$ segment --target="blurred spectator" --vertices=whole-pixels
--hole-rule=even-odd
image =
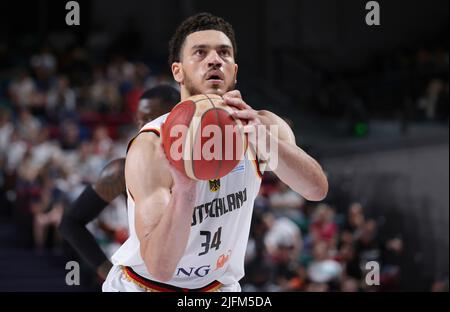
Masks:
[[[308,267],[307,274],[308,272],[308,278],[314,283],[326,283],[335,282],[339,280],[342,272],[342,268],[340,264],[335,260],[331,258],[328,244],[324,241],[319,241],[314,244],[313,253],[313,260]]]
[[[54,157],[60,153],[60,149],[57,143],[50,139],[50,131],[48,127],[43,127],[41,131],[38,133],[35,144],[33,146],[31,151],[32,155],[32,162],[38,166],[43,166],[53,157]]]
[[[295,211],[299,209],[302,205],[304,203],[304,199],[300,195],[289,188],[286,184],[279,180],[277,184],[277,191],[271,194],[269,197],[271,207],[280,212],[287,211]]]
[[[359,290],[359,284],[358,279],[347,277],[348,278],[343,278],[341,282],[340,289],[341,292],[358,292]]]
[[[293,251],[288,255],[293,260],[297,260],[301,249],[302,244],[300,231],[295,223],[286,217],[281,217],[277,218],[271,213],[265,213],[265,219],[268,229],[264,240],[266,248],[270,257],[277,261],[279,257],[282,258],[286,257],[285,248],[291,249]]]
[[[74,151],[79,147],[80,141],[80,130],[77,124],[74,122],[70,120],[65,120],[62,124],[61,130],[60,145],[62,149],[66,152],[69,152]]]
[[[89,110],[96,110],[103,113],[111,112],[120,110],[120,96],[118,86],[114,80],[108,80],[105,76],[102,67],[95,67],[93,73],[93,82],[90,87],[89,94]]]
[[[360,261],[364,264],[369,261],[378,261],[379,263],[380,257],[380,248],[381,244],[378,240],[377,235],[377,225],[375,221],[370,219],[365,222],[360,235],[356,241],[355,245],[355,249],[357,253],[360,257]]]
[[[384,246],[382,246],[381,263],[381,268],[380,285],[382,291],[394,291],[400,289],[401,262],[401,258],[403,251],[403,241],[400,237],[396,237],[391,239],[387,240]]]
[[[109,158],[113,148],[113,142],[111,138],[109,137],[107,129],[103,126],[100,126],[96,127],[93,134],[92,143],[92,152],[96,155],[107,158]]]
[[[9,110],[4,107],[0,106],[0,160],[4,158],[6,150],[10,142],[10,139],[14,130],[14,127],[11,121],[11,114]]]
[[[18,108],[29,108],[31,104],[32,100],[32,96],[33,96],[36,89],[35,83],[29,73],[24,69],[20,69],[15,79],[11,83],[9,87],[9,94],[12,101]]]
[[[439,102],[441,95],[444,91],[444,85],[442,81],[438,79],[432,79],[429,83],[425,91],[425,95],[418,99],[418,108],[423,111],[423,114],[426,120],[435,120],[439,116],[437,116],[440,102]]]
[[[348,278],[353,278],[359,281],[362,277],[362,273],[359,258],[356,253],[355,249],[352,242],[342,244],[335,259],[340,262],[343,267],[343,271]]]
[[[39,53],[36,54],[31,57],[31,64],[32,68],[36,70],[41,72],[41,75],[45,75],[46,76],[51,75],[56,69],[57,63],[56,59],[50,50],[49,46],[44,46]],[[40,76],[40,74],[37,75]]]
[[[47,104],[46,108],[47,114],[54,123],[58,120],[73,116],[75,112],[76,106],[76,96],[75,91],[71,89],[70,84],[68,78],[64,76],[60,76],[56,85],[50,89],[47,100]]]
[[[17,125],[17,127],[20,137],[26,141],[32,144],[36,142],[39,133],[41,129],[41,122],[35,117],[31,113],[29,109],[25,108],[21,108],[19,114]]]
[[[310,234],[314,243],[319,241],[323,241],[329,244],[330,247],[334,247],[336,244],[336,239],[338,228],[334,220],[334,213],[331,207],[325,204],[319,204],[314,212],[310,226]]]
[[[40,199],[32,205],[32,210],[34,217],[34,224],[33,228],[34,232],[35,246],[40,252],[45,246],[48,235],[48,231],[52,230],[54,242],[53,241],[49,246],[54,247],[59,239],[56,229],[60,222],[66,204],[64,195],[61,191],[57,189],[51,177],[43,176],[44,183],[40,193]]]
[[[273,277],[273,265],[268,257],[266,247],[264,242],[264,238],[268,230],[268,226],[264,218],[264,211],[254,211],[246,253],[245,259],[246,273],[242,281],[242,286],[245,291],[268,291]]]
[[[13,130],[9,139],[9,148],[5,150],[5,171],[9,174],[13,175],[18,169],[25,155],[29,150],[29,146],[25,140],[21,139],[18,130],[14,129]]]
[[[273,281],[274,283],[271,287],[271,291],[288,291],[299,290],[302,284],[299,274],[300,267],[299,266],[298,260],[302,245],[300,230],[294,222],[285,217],[280,217],[276,218],[272,213],[265,213],[265,220],[268,230],[264,239],[265,246],[269,257],[274,267],[274,274]]]
[[[349,208],[347,216],[347,221],[345,226],[345,230],[349,232],[353,235],[358,235],[358,233],[361,229],[364,224],[365,218],[363,211],[362,205],[361,204],[356,202],[357,203],[352,203]]]

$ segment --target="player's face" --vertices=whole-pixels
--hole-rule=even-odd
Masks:
[[[182,50],[180,63],[173,63],[172,68],[175,80],[180,83],[183,98],[198,94],[203,94],[208,93],[222,95],[227,92],[234,89],[238,67],[234,59],[234,51],[230,39],[222,32],[214,30],[206,30],[192,33],[186,37]]]
[[[143,127],[147,123],[156,118],[168,112],[169,111],[163,109],[164,106],[159,99],[154,98],[152,99],[143,99],[139,101],[138,105],[138,109],[136,115],[136,121],[139,129]]]

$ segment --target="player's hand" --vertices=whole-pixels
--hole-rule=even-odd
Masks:
[[[225,103],[234,109],[233,116],[241,120],[244,125],[244,130],[246,133],[250,133],[254,131],[257,126],[262,125],[259,115],[258,111],[255,110],[243,100],[241,94],[239,90],[233,90],[224,94],[223,97]]]
[[[225,103],[226,104],[237,110],[249,109],[253,109],[244,101],[243,102],[242,96],[239,90],[233,90],[224,94],[222,97]]]
[[[254,149],[260,158],[267,159],[269,154],[268,145],[270,138],[270,133],[267,127],[262,123],[259,111],[255,110],[243,100],[240,91],[236,90],[232,90],[223,95],[224,102],[234,109],[233,116],[241,121],[244,125],[243,130],[247,135],[249,143]]]

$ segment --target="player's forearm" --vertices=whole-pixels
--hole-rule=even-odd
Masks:
[[[187,244],[189,236],[193,210],[195,203],[195,188],[192,190],[174,188],[172,192],[171,200],[166,208],[163,216],[158,224],[145,240],[145,252],[143,257],[150,274],[161,281],[167,281],[172,277],[177,265],[183,254]]]
[[[94,270],[98,271],[98,268],[104,263],[109,261],[97,243],[94,237],[86,228],[86,224],[95,219],[106,206],[108,203],[102,200],[89,184],[80,195],[67,209],[64,213],[59,228],[60,233],[79,254]]]
[[[95,239],[92,235],[86,228],[86,227],[70,217],[71,216],[64,216],[59,228],[60,232],[64,238],[77,252],[81,256],[84,261],[86,261],[93,270],[97,271],[101,264],[109,260],[100,248],[97,243]]]
[[[270,157],[278,157],[276,168],[272,168],[278,177],[295,191],[308,200],[315,201],[323,200],[326,196],[328,191],[328,181],[320,165],[310,156],[300,148],[298,146],[279,140],[277,155],[273,155]]]

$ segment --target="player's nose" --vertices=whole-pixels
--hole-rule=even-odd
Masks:
[[[209,54],[207,60],[209,68],[210,67],[220,68],[223,64],[223,60],[222,59],[217,52],[218,51],[212,50]]]

